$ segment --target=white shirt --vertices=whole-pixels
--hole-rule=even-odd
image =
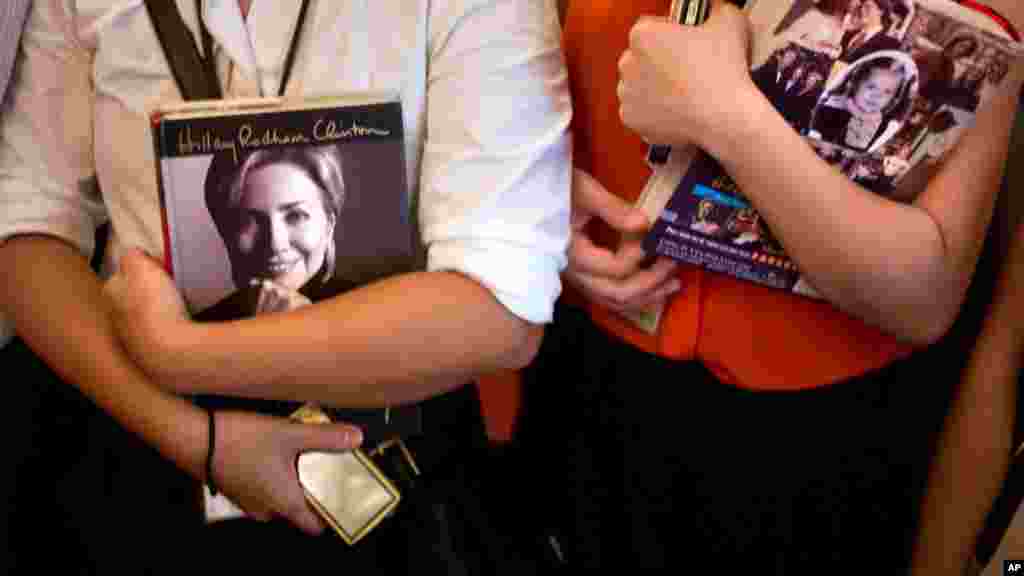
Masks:
[[[355,91],[399,92],[403,101],[409,193],[418,194],[421,235],[428,250],[428,270],[456,270],[482,283],[510,311],[529,322],[550,322],[569,237],[570,139],[567,132],[571,110],[556,11],[552,0],[371,0],[359,1],[311,0],[287,94],[315,96]],[[87,256],[94,251],[93,229],[110,217],[115,235],[106,255],[113,261],[124,246],[138,246],[157,257],[163,254],[152,145],[146,117],[157,104],[181,99],[141,0],[70,0],[35,3],[23,37],[24,52],[0,134],[0,243],[16,234],[43,233],[66,240]],[[234,0],[205,0],[202,12],[214,39],[225,98],[275,94],[301,2],[297,0],[256,1],[244,21]],[[180,13],[198,41],[198,17],[193,0],[176,0]]]

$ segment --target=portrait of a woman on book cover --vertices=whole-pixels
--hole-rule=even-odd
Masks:
[[[900,52],[886,51],[871,55],[855,63],[834,78],[822,96],[813,112],[808,136],[861,152],[875,150],[892,138],[901,128],[909,114],[912,102],[917,93],[918,73],[916,65],[910,57]]]
[[[352,288],[355,284],[336,277],[335,231],[340,219],[346,196],[341,156],[336,145],[265,148],[251,152],[237,163],[231,155],[215,155],[207,173],[204,194],[207,208],[228,254],[235,291],[195,316],[199,320],[230,320],[261,313],[291,310]]]

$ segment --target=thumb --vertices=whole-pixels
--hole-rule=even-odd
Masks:
[[[709,14],[706,23],[710,23],[715,20],[721,17],[724,11],[733,10],[738,12],[738,8],[737,8],[727,0],[709,0]]]
[[[314,451],[319,452],[341,452],[359,447],[363,440],[362,431],[357,427],[352,425],[339,423],[319,424],[294,423],[294,428],[296,435],[295,440],[298,446],[298,452]]]
[[[162,268],[153,258],[137,247],[130,247],[125,250],[120,259],[118,267],[118,272],[127,276],[131,276],[150,271],[153,267]]]
[[[745,24],[746,17],[739,8],[727,0],[710,0],[709,15],[703,26],[715,28],[723,26],[733,25],[738,19],[742,19]]]
[[[595,179],[587,173],[577,169],[574,174],[573,193],[573,209],[596,215],[615,230],[622,232],[640,232],[648,229],[649,223],[643,211],[611,193]]]

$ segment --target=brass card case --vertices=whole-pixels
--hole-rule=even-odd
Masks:
[[[374,528],[395,509],[400,500],[399,491],[360,449],[339,453],[328,453],[312,452],[300,455],[297,466],[299,479],[307,499],[313,507],[347,544],[354,544]]]
[[[309,452],[300,455],[297,462],[298,477],[308,502],[331,528],[349,545],[354,544],[371,531],[396,508],[400,500],[400,492],[363,451],[356,449],[339,453]],[[305,405],[292,415],[294,419],[308,423],[320,423],[331,422],[327,415],[313,406]]]

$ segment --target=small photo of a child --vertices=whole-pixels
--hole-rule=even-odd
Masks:
[[[861,152],[873,152],[883,145],[897,133],[906,121],[917,93],[918,71],[912,59],[905,54],[893,51],[883,51],[866,56],[833,76],[812,113],[808,136]]]

